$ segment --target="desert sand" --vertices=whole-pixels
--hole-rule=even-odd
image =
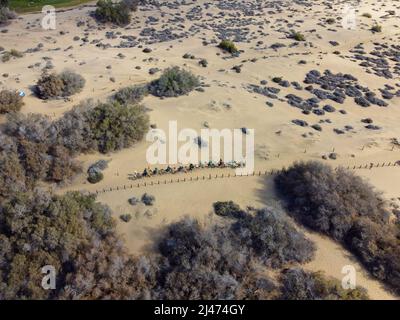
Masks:
[[[105,100],[116,90],[129,85],[145,83],[157,78],[160,73],[148,74],[151,68],[164,69],[171,66],[180,66],[203,78],[205,92],[195,91],[184,97],[161,99],[149,96],[143,102],[148,109],[152,124],[168,132],[168,121],[176,120],[179,128],[200,130],[205,122],[216,129],[245,127],[255,129],[255,171],[261,171],[281,168],[299,160],[321,160],[332,165],[357,166],[372,163],[393,163],[400,160],[400,147],[392,142],[400,136],[400,95],[385,100],[387,107],[372,105],[366,109],[348,97],[343,104],[328,101],[337,111],[323,114],[302,114],[300,109],[289,105],[285,97],[290,93],[305,99],[313,97],[310,92],[272,83],[272,77],[278,77],[303,84],[306,74],[312,70],[348,73],[357,78],[358,83],[377,93],[387,85],[400,90],[399,74],[394,61],[390,61],[391,79],[367,71],[354,56],[354,50],[361,42],[367,54],[376,48],[376,44],[398,44],[400,37],[399,21],[400,5],[395,1],[363,1],[356,6],[357,26],[354,30],[345,30],[338,19],[332,26],[325,23],[325,19],[341,17],[345,1],[332,1],[329,7],[321,1],[314,1],[311,7],[299,1],[265,1],[265,5],[255,6],[255,1],[243,0],[234,5],[230,1],[200,1],[179,1],[181,5],[142,5],[129,28],[101,27],[89,16],[94,4],[57,12],[57,30],[43,30],[40,25],[41,14],[27,14],[3,28],[9,31],[0,34],[0,45],[7,50],[14,48],[25,53],[24,57],[0,64],[0,88],[23,90],[27,93],[22,113],[43,113],[54,119],[59,117],[80,101],[89,98]],[[270,178],[254,176],[218,179],[159,185],[102,193],[97,198],[112,207],[118,221],[118,229],[124,236],[131,253],[136,254],[151,249],[150,244],[160,226],[188,215],[204,220],[211,220],[212,203],[216,201],[232,200],[243,206],[261,207],[267,205],[272,206],[277,202]],[[149,143],[144,141],[131,148],[107,155],[95,154],[79,156],[85,168],[100,158],[110,160],[108,168],[104,172],[105,179],[96,185],[89,184],[84,173],[69,184],[55,189],[60,193],[72,190],[94,191],[133,183],[128,178],[128,174],[148,167],[145,156]],[[341,279],[341,268],[349,263],[357,268],[357,284],[365,287],[372,299],[396,299],[367,273],[344,248],[325,237],[306,231],[307,236],[318,244],[316,259],[305,267],[311,270],[322,270],[328,275]],[[82,92],[68,100],[42,101],[30,91],[49,60],[55,72],[70,68],[85,77],[86,85]],[[356,172],[366,178],[390,200],[400,197],[400,167],[360,169]],[[229,57],[216,47],[222,36],[232,36],[241,52],[239,57]],[[133,207],[126,201],[133,196],[140,197],[145,191],[157,197],[155,204],[150,210],[141,205]],[[274,99],[250,90],[251,85],[261,86],[261,80],[267,80],[267,86],[279,88],[278,98]],[[286,36],[290,28],[303,33],[307,41],[295,43]],[[128,223],[120,222],[118,215],[130,212],[134,218]],[[377,130],[367,129],[361,119],[372,118]],[[372,33],[369,28],[377,22],[383,26],[382,33]],[[310,126],[304,127],[292,123],[296,119],[307,121]],[[191,176],[214,174],[207,169],[196,172]],[[206,68],[199,65],[199,59],[205,59],[209,62]],[[196,59],[182,59],[185,52],[194,55]],[[322,131],[313,130],[310,125],[321,124]],[[158,32],[170,29],[170,38]],[[270,48],[275,43],[283,43],[286,47]],[[152,27],[149,37],[142,31]],[[365,12],[371,13],[372,18],[362,17]],[[28,50],[37,47],[39,43],[44,44],[38,50]],[[151,48],[151,53],[144,53],[143,48]],[[231,68],[239,65],[241,73]],[[336,160],[328,157],[335,152]],[[231,3],[229,8],[224,8],[224,3]],[[271,108],[266,102],[274,103]]]

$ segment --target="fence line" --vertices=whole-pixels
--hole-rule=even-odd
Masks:
[[[167,179],[167,178],[155,181],[146,182],[142,182],[127,184],[120,186],[105,188],[89,193],[96,195],[109,192],[126,190],[150,186],[161,185],[190,182],[197,181],[203,181],[216,179],[231,178],[243,177],[256,176],[271,176],[275,174],[278,174],[286,170],[285,166],[281,169],[273,169],[262,171],[254,171],[250,173],[243,175],[232,174],[228,173],[216,174],[202,175],[181,178],[182,177]],[[343,166],[338,166],[334,168],[335,171],[340,168],[344,168],[350,170],[371,169],[375,168],[386,167],[391,167],[400,166],[400,162],[398,160],[397,162],[393,162],[371,163],[363,165]]]

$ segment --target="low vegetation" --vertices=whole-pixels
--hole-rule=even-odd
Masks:
[[[276,185],[279,192],[287,201],[289,211],[301,222],[308,227],[325,234],[342,243],[360,260],[373,275],[387,284],[398,293],[400,292],[400,232],[398,227],[389,220],[390,214],[386,209],[386,205],[381,196],[366,182],[352,173],[342,168],[335,171],[328,166],[318,162],[302,162],[296,164],[276,177]]]
[[[375,26],[374,24],[371,28],[371,31],[374,32],[378,33],[382,32],[382,26],[377,24]]]
[[[9,20],[15,19],[17,16],[15,12],[9,9],[9,1],[7,0],[0,0],[0,26],[9,22]]]
[[[148,94],[148,89],[146,85],[136,85],[134,86],[126,87],[119,90],[113,95],[112,99],[116,101],[122,105],[129,104],[136,104],[142,101],[144,97]]]
[[[2,62],[7,62],[12,58],[21,58],[25,55],[23,53],[15,49],[11,49],[10,51],[4,51],[2,54],[1,58]]]
[[[0,299],[137,299],[144,296],[150,285],[143,285],[147,276],[146,259],[137,260],[127,255],[121,240],[115,232],[115,223],[110,214],[109,208],[96,202],[93,196],[85,196],[79,193],[69,193],[63,196],[52,196],[47,192],[39,192],[32,193],[19,193],[0,204],[0,254],[1,258],[0,269]],[[56,290],[44,290],[40,284],[43,277],[41,268],[47,265],[54,266],[57,277]]]
[[[362,16],[366,18],[372,18],[372,15],[369,13],[363,13]]]
[[[18,92],[10,90],[1,90],[0,93],[0,114],[3,114],[12,112],[16,112],[20,111],[20,110],[24,104],[23,101],[23,97],[20,96]]]
[[[218,46],[221,49],[226,52],[228,52],[232,54],[234,54],[238,52],[238,50],[235,44],[230,40],[222,40]]]
[[[175,97],[187,94],[200,85],[200,82],[197,76],[194,75],[190,72],[185,70],[178,67],[173,67],[165,70],[159,79],[152,81],[149,85],[149,92],[154,95],[160,97]]]
[[[338,280],[326,278],[321,272],[308,272],[298,268],[291,268],[293,269],[288,269],[283,272],[281,277],[282,285],[282,294],[281,298],[287,300],[364,300],[369,299],[365,289],[358,287],[354,289],[344,289]]]
[[[35,114],[25,115],[19,114],[10,114],[2,132],[0,132],[0,190],[0,198],[7,197],[16,191],[25,191],[33,188],[38,181],[46,181],[60,183],[68,180],[81,170],[80,165],[73,159],[78,154],[91,151],[108,152],[115,151],[129,146],[142,139],[148,129],[149,119],[143,107],[134,105],[122,106],[116,103],[95,103],[88,101],[82,103],[54,122],[41,115]],[[90,181],[98,182],[102,175],[98,174]]]
[[[38,96],[42,99],[50,99],[54,98],[67,97],[75,94],[80,92],[83,88],[85,84],[85,79],[80,75],[70,70],[66,70],[59,74],[54,73],[50,74],[44,72],[41,77],[38,81],[36,85],[36,92]]]
[[[136,9],[137,5],[139,1],[137,0],[127,0],[118,2],[114,2],[111,0],[99,0],[96,5],[95,16],[97,20],[103,23],[111,23],[115,24],[119,26],[123,26],[128,25],[131,21],[131,11]]]
[[[300,42],[300,41],[304,41],[306,40],[304,35],[301,33],[296,31],[292,31],[291,35],[289,36],[293,39]]]
[[[116,102],[112,103],[101,103],[96,106],[89,112],[86,113],[86,121],[91,133],[89,137],[89,145],[96,143],[98,152],[107,153],[129,147],[143,138],[149,127],[149,119],[144,107],[140,105],[122,105]]]

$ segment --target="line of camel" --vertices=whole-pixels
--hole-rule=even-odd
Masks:
[[[171,174],[182,173],[186,173],[191,172],[197,169],[210,168],[228,168],[233,169],[246,167],[244,162],[231,161],[226,163],[221,159],[217,162],[210,161],[205,163],[200,162],[199,164],[193,164],[191,163],[187,165],[181,165],[177,167],[172,166],[172,167],[168,165],[167,168],[163,169],[153,168],[155,169],[148,168],[144,169],[142,173],[135,171],[131,174],[128,174],[128,179],[132,180],[136,180],[148,177],[159,175]]]

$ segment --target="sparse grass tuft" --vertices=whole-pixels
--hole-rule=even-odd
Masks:
[[[228,40],[222,40],[218,46],[220,48],[224,51],[228,52],[232,54],[239,52],[236,46],[232,41]]]

